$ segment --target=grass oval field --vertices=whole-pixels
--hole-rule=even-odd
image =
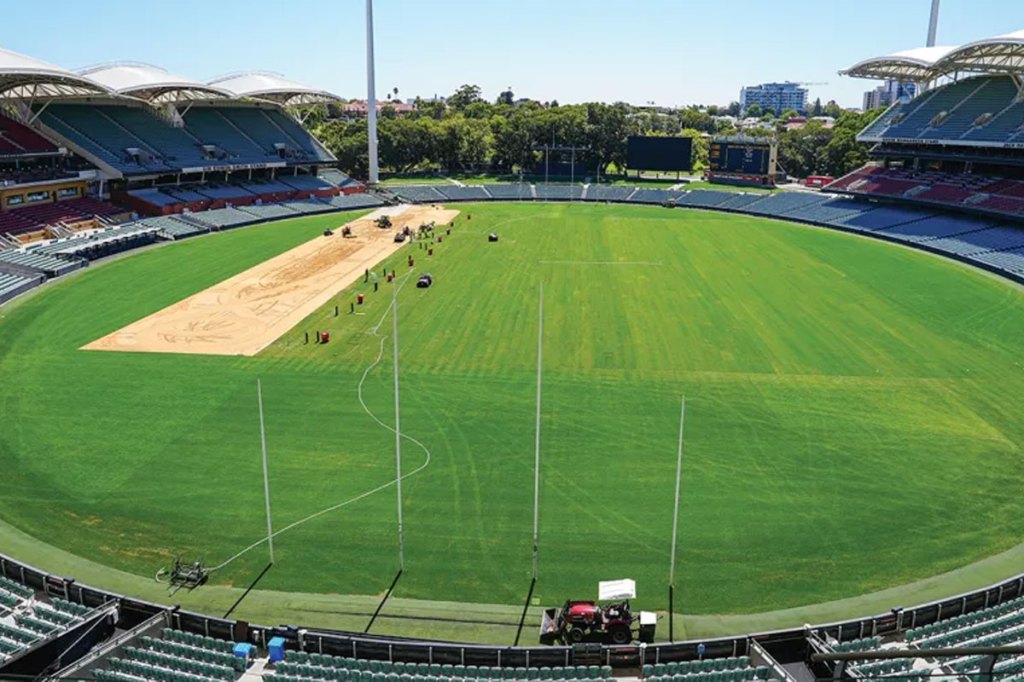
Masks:
[[[598,579],[636,577],[641,607],[665,608],[679,394],[688,396],[678,596],[686,613],[750,613],[848,597],[932,576],[1020,544],[1023,421],[1015,408],[1024,385],[1020,363],[1024,307],[1017,287],[941,259],[849,235],[742,216],[630,206],[465,204],[455,232],[429,257],[418,251],[415,272],[431,271],[435,287],[400,291],[403,429],[430,449],[431,464],[405,482],[406,572],[396,591],[400,597],[513,604],[521,600],[529,579],[537,288],[544,281],[546,336],[539,600],[544,604],[592,594]],[[394,470],[393,436],[369,419],[358,402],[357,384],[381,346],[370,330],[383,319],[391,293],[360,284],[333,302],[255,358],[87,352],[78,347],[344,222],[336,215],[281,222],[170,245],[89,269],[0,311],[0,518],[50,544],[119,569],[150,576],[179,551],[218,564],[264,534],[255,379],[264,381],[275,523],[278,528],[389,482]],[[276,540],[277,562],[261,589],[373,595],[385,589],[396,567],[394,490],[389,488],[288,531]],[[393,416],[389,357],[366,376],[365,403],[387,423]],[[214,574],[214,583],[245,584],[263,567],[267,555],[258,547]],[[331,329],[330,346],[305,346],[303,330]],[[362,315],[343,314],[357,289],[369,295]],[[419,467],[424,453],[408,446],[405,469]],[[390,264],[405,275],[404,251]]]

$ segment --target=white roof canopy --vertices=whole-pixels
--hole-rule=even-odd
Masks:
[[[863,78],[892,79],[905,81],[924,82],[956,72],[977,73],[1024,74],[1024,29],[1010,33],[969,43],[958,47],[940,46],[917,48],[866,60],[840,71],[841,75]]]
[[[1024,73],[1024,29],[1014,32],[995,37],[968,43],[952,51],[934,65],[933,70],[936,76],[961,71],[980,73]]]
[[[30,57],[0,48],[0,97],[11,99],[42,99],[58,97],[76,97],[110,93],[106,87],[86,77]]]
[[[931,47],[922,47],[864,60],[839,72],[843,75],[860,78],[883,79],[891,79],[907,82],[924,82],[932,78],[934,64],[957,48],[950,46],[935,46]]]
[[[287,79],[279,74],[268,72],[249,72],[226,76],[210,81],[209,85],[218,87],[231,92],[234,96],[271,101],[285,107],[341,100],[341,98],[327,91],[315,89]]]
[[[158,103],[231,98],[232,94],[225,90],[173,74],[161,68],[149,64],[130,62],[120,62],[82,69],[79,73],[100,83],[119,95],[131,96],[153,103]]]

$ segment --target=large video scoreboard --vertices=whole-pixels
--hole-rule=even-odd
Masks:
[[[713,171],[754,175],[768,175],[771,158],[771,147],[770,143],[712,141],[710,145],[710,169]]]
[[[677,172],[690,170],[692,166],[692,139],[687,137],[641,136],[630,136],[627,141],[627,167],[631,170],[645,170]]]
[[[773,141],[746,137],[720,138],[712,138],[709,149],[709,168],[708,179],[714,182],[721,182],[731,184],[758,185],[771,185],[776,181],[777,151]]]

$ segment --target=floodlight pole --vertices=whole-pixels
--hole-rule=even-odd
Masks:
[[[539,324],[538,333],[537,368],[535,434],[534,489],[533,520],[533,544],[532,577],[535,582],[538,574],[539,528],[540,459],[541,429],[542,364],[543,342],[543,286],[541,282],[539,293],[538,306],[538,318]]]
[[[392,288],[393,294],[393,357],[394,379],[395,425],[396,476],[399,570],[404,572],[404,539],[402,493],[401,440],[400,421],[399,378],[398,333],[398,308],[397,291],[399,287]]]
[[[368,132],[368,157],[369,161],[368,178],[368,183],[372,185],[378,183],[379,179],[378,154],[377,120],[377,112],[375,90],[374,36],[373,25],[373,0],[366,0],[366,44],[367,76],[367,110]]]
[[[935,46],[937,34],[937,28],[939,16],[940,4],[940,0],[932,0],[930,18],[926,46],[931,47]]]
[[[683,439],[685,416],[685,395],[681,399],[681,406],[675,486],[670,563],[669,586],[669,635],[670,641],[674,641],[674,597],[675,567],[677,547],[681,478],[681,471],[683,459]]]
[[[274,556],[273,535],[270,499],[267,446],[266,441],[261,381],[258,377],[257,383],[262,459],[262,464],[264,484],[266,514],[267,526],[267,535],[270,563],[273,564],[275,560]]]

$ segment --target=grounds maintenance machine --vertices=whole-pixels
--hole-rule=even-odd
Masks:
[[[634,614],[628,601],[636,595],[635,581],[630,579],[599,582],[599,601],[569,600],[560,608],[548,608],[544,610],[540,631],[540,643],[545,644],[574,644],[586,642],[625,644],[635,640],[653,644],[655,634],[656,613],[643,611]]]

